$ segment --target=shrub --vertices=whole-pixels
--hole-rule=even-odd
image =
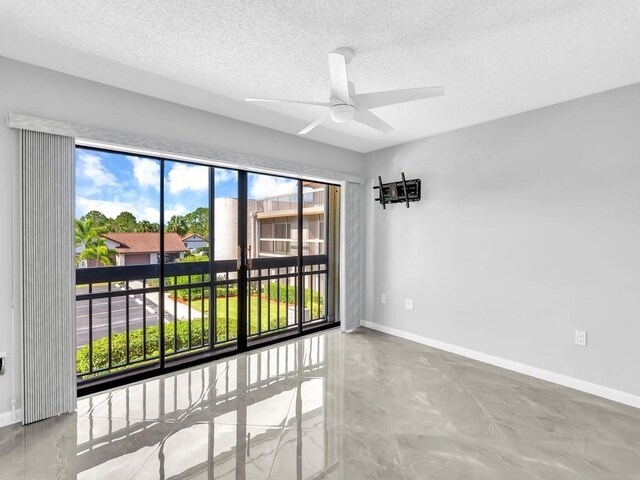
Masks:
[[[168,277],[166,280],[166,286],[174,286],[187,285],[193,283],[208,283],[210,280],[210,276],[207,274],[203,275],[182,276],[174,277]],[[185,301],[189,301],[189,290],[191,290],[191,300],[195,301],[209,298],[209,288],[180,288],[175,290],[175,296],[179,299]],[[178,260],[182,263],[187,262],[203,262],[208,261],[207,255],[190,255]],[[216,286],[216,297],[227,297],[227,289],[225,285]],[[237,284],[229,284],[228,296],[237,296],[238,289]],[[225,281],[224,276],[220,275],[217,278],[218,281]]]
[[[274,301],[287,302],[291,304],[297,303],[297,288],[294,286],[289,286],[281,284],[279,285],[269,282],[262,287],[262,294],[266,297]],[[324,300],[323,296],[319,296],[317,292],[313,292],[313,301],[314,305],[324,305]],[[305,307],[308,308],[311,302],[311,289],[305,289],[304,296]]]
[[[226,297],[227,295],[227,291],[226,286],[222,285],[223,286],[217,286],[216,289],[216,296],[219,297]],[[237,284],[229,284],[228,296],[231,297],[237,296],[238,290]]]
[[[312,319],[314,319],[323,318],[325,314],[324,311],[324,305],[320,304],[319,306],[315,301],[311,309]]]
[[[129,331],[129,362],[141,361],[143,357],[143,339],[147,358],[157,357],[159,353],[159,326],[147,326],[145,340],[142,328]],[[176,351],[176,345],[178,351],[189,348],[189,320],[178,320],[176,324],[177,336],[175,338],[173,324],[165,324],[165,352],[170,354]],[[93,370],[108,368],[109,352],[109,341],[107,336],[94,341],[92,346]],[[111,352],[112,366],[126,365],[126,332],[111,334]],[[76,365],[77,373],[89,372],[89,346],[85,345],[76,350]],[[191,343],[192,347],[203,344],[203,333],[201,319],[193,319],[191,323]],[[208,343],[209,329],[209,321],[205,316],[204,323],[204,343]],[[218,339],[225,339],[222,330],[223,325],[218,325]]]
[[[167,286],[174,286],[185,285],[193,283],[202,283],[209,282],[210,275],[183,275],[185,276],[169,277],[165,280]],[[208,257],[205,255],[189,255],[178,260],[179,263],[204,262],[208,262]],[[205,300],[208,297],[208,290],[205,288],[191,288],[191,300],[199,300],[203,298],[203,292]],[[182,300],[189,300],[189,288],[184,288],[175,290],[175,296]]]

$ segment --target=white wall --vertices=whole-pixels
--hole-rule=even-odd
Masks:
[[[122,132],[176,141],[190,144],[311,165],[316,165],[362,176],[362,158],[360,154],[197,110],[25,64],[0,57],[0,119],[6,119],[9,112],[19,113]],[[12,319],[12,273],[7,262],[0,270],[0,350],[8,353],[6,373],[0,376],[0,416],[11,408],[10,399],[16,398],[21,406],[20,396],[19,359],[21,354],[18,337],[18,326]],[[9,173],[17,154],[16,136],[3,123],[0,127],[0,159],[4,172],[0,177],[0,204],[4,206],[0,211],[0,223],[5,226],[4,234],[0,236],[0,251],[11,252],[16,228],[6,228],[11,225],[12,211],[10,207],[18,192]],[[18,258],[13,258],[14,269],[19,267]]]
[[[368,211],[366,320],[415,334],[576,378],[640,396],[640,141],[640,85],[635,85],[368,154],[365,200]],[[373,201],[372,181],[382,174],[383,182],[399,179],[402,170],[408,178],[420,178],[423,183],[423,199],[408,209],[398,204],[385,210]],[[588,345],[585,349],[572,343],[575,329],[588,331]],[[403,298],[415,299],[415,311],[404,310]],[[380,294],[387,294],[387,304],[381,305]]]

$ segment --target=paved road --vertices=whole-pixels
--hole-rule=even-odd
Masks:
[[[158,305],[147,296],[145,303],[142,295],[129,295],[129,320],[130,330],[141,328],[145,322],[147,326],[158,325]],[[108,336],[109,298],[92,300],[92,332],[94,340]],[[76,301],[77,347],[87,345],[89,341],[89,301]],[[113,333],[126,332],[126,321],[127,301],[126,296],[111,297],[111,324]],[[93,293],[107,291],[107,286],[94,286]],[[88,287],[78,287],[75,294],[83,294],[88,293]],[[173,323],[174,317],[169,313],[165,313],[165,322]],[[117,290],[114,284],[112,291]]]

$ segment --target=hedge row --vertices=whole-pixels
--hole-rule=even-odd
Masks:
[[[216,297],[237,296],[237,290],[238,292],[237,284],[230,284],[228,292],[226,286],[216,286]],[[209,299],[209,290],[206,288],[191,288],[191,300],[193,301],[202,299],[204,292],[204,298]],[[182,289],[178,289],[175,291],[178,298],[184,301],[188,301],[189,297],[189,288]],[[189,283],[187,276],[177,277],[177,285],[182,285],[192,283],[198,283],[201,281],[193,279]],[[166,283],[169,285],[173,285],[173,277]]]
[[[286,302],[293,304],[297,303],[297,288],[294,286],[289,286],[281,284],[279,285],[269,282],[262,287],[262,294],[273,301]],[[309,307],[311,300],[311,289],[304,289],[304,298],[305,306]],[[314,291],[313,294],[313,303],[323,305],[324,303],[324,298]]]
[[[146,339],[143,338],[143,328],[129,331],[129,361],[134,362],[143,360],[143,340],[147,358],[152,357],[157,357],[159,353],[159,331],[158,326],[147,326],[146,331]],[[173,324],[165,324],[165,340],[166,352],[170,354],[176,351],[176,343],[178,351],[189,348],[189,320],[180,320],[176,322],[177,336],[175,338]],[[93,341],[93,370],[108,368],[109,352],[109,341],[107,336]],[[126,332],[112,334],[111,340],[111,354],[112,366],[122,365],[126,364]],[[85,345],[76,350],[76,363],[77,373],[89,372],[89,346]],[[191,320],[191,342],[192,348],[202,344],[203,332],[201,320]],[[226,329],[224,324],[220,323],[218,327],[217,337],[219,341],[225,340]],[[209,330],[209,321],[205,316],[204,323],[204,338],[208,342]]]
[[[143,334],[143,328],[129,331],[129,362],[143,361],[145,351],[147,358],[157,357],[159,353],[159,331],[158,326],[147,326],[146,331],[146,339]],[[165,324],[165,344],[167,353],[189,349],[189,320],[177,320],[176,325],[177,334],[175,337],[173,324]],[[126,332],[111,334],[111,366],[126,365],[127,361],[126,351],[127,343],[127,337]],[[93,371],[107,368],[109,363],[109,337],[104,337],[92,342]],[[283,285],[278,290],[277,285],[271,284],[271,288],[266,284],[263,289],[263,295],[271,300],[295,304],[297,300],[296,287]],[[192,348],[203,344],[203,337],[208,342],[209,332],[209,320],[205,316],[204,323],[204,330],[200,319],[191,320],[191,344]],[[305,289],[305,308],[311,310],[312,319],[324,317],[324,299],[315,295],[313,305],[310,305],[310,291]],[[77,373],[89,372],[89,346],[85,345],[76,350]],[[217,324],[217,342],[226,340],[226,323],[222,321]],[[235,332],[236,326],[236,319],[229,318],[229,332]],[[279,320],[274,318],[269,320],[273,328],[277,327]]]

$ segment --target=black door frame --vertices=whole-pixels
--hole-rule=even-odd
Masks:
[[[159,291],[159,312],[163,312],[162,319],[159,315],[159,357],[157,363],[113,373],[78,383],[77,392],[79,397],[140,381],[253,350],[341,326],[339,321],[328,322],[329,310],[325,308],[325,322],[304,327],[304,254],[303,243],[304,179],[283,175],[232,168],[182,160],[129,152],[115,148],[111,149],[80,145],[76,145],[77,148],[115,154],[133,155],[159,161],[160,167],[160,218],[161,234],[165,226],[164,178],[166,161],[207,167],[209,171],[209,227],[210,231],[209,272],[210,285],[209,304],[209,331],[210,339],[208,351],[167,360],[165,353],[164,290],[164,235],[160,234]],[[248,173],[252,173],[296,180],[298,187],[297,223],[298,227],[297,282],[297,331],[291,332],[272,333],[264,338],[253,339],[248,343],[247,320],[248,298],[247,214],[248,198]],[[216,281],[215,267],[216,261],[212,249],[215,224],[215,168],[236,171],[238,175],[238,299],[238,308],[237,337],[235,345],[216,347],[213,339],[215,335],[216,302],[214,293]],[[330,261],[329,236],[330,215],[328,195],[325,201],[324,233],[327,272],[333,267],[334,263]],[[313,181],[328,186],[340,186],[336,183],[321,182]],[[325,284],[327,289],[329,284],[329,272]]]
[[[247,322],[248,318],[247,297],[248,290],[247,286],[248,278],[247,234],[248,236],[247,221],[248,193],[248,176],[246,171],[238,170],[238,200],[237,204],[238,210],[237,214],[238,224],[238,259],[238,309],[237,338],[236,343],[238,351],[245,351],[247,347]],[[210,231],[214,231],[210,225]]]

